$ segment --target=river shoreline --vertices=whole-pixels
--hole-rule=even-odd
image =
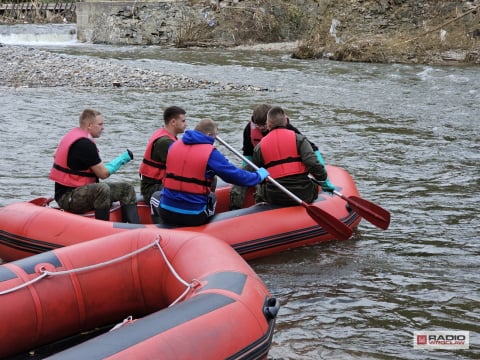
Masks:
[[[167,89],[190,89],[194,88],[203,89],[215,88],[219,90],[238,91],[265,91],[269,90],[252,85],[225,83],[203,79],[194,79],[189,77],[164,73],[120,64],[110,60],[82,58],[63,54],[58,54],[28,46],[0,44],[0,56],[2,63],[0,70],[0,86],[18,88],[57,87],[80,88],[86,87],[105,88],[138,88],[150,90]]]

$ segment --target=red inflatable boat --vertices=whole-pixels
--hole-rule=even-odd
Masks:
[[[275,318],[279,308],[278,302],[272,298],[264,284],[244,260],[225,242],[202,233],[148,228],[124,232],[43,253],[0,266],[0,357],[15,356],[20,359],[43,355],[50,356],[52,352],[41,353],[42,345],[110,324],[111,330],[83,343],[52,355],[52,359],[192,359],[200,357],[206,359],[255,359],[266,358],[271,344]],[[127,325],[113,327],[132,317]]]
[[[216,192],[218,201],[216,213],[208,224],[202,226],[177,228],[181,230],[211,235],[224,241],[230,245],[246,259],[256,258],[292,248],[337,239],[316,221],[303,206],[280,207],[263,203],[254,205],[252,188],[249,192],[243,209],[228,211],[230,186],[225,185],[218,188]],[[85,216],[71,214],[50,206],[47,200],[42,198],[27,202],[10,204],[0,209],[0,257],[5,261],[11,261],[53,249],[133,229],[145,227],[156,228],[160,234],[169,226],[151,224],[150,208],[140,201],[138,208],[143,225],[121,223],[121,212],[119,206],[111,210],[110,222],[95,220],[92,213]],[[361,217],[349,207],[347,202],[341,197],[321,192],[318,198],[311,206],[327,213],[352,230],[359,224]],[[342,168],[327,165],[329,177],[345,197],[358,196],[358,191],[351,176]]]

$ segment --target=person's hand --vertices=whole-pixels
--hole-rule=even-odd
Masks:
[[[320,181],[319,183],[321,187],[324,192],[329,192],[334,193],[332,192],[336,190],[336,187],[327,179],[324,181]]]
[[[129,150],[127,149],[126,151],[122,153],[116,158],[109,162],[109,163],[105,164],[105,166],[111,175],[115,173],[121,166],[127,163],[133,159],[133,153]]]
[[[261,180],[262,181],[269,176],[270,176],[269,172],[264,168],[262,167],[257,170],[257,174],[260,176]]]

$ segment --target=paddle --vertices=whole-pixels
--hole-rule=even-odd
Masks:
[[[338,196],[345,200],[354,211],[368,221],[378,227],[385,230],[389,227],[390,221],[390,213],[386,210],[370,201],[364,199],[356,196],[346,196],[337,191],[332,192]],[[309,178],[318,185],[319,181],[311,177]]]
[[[29,201],[29,202],[39,206],[41,206],[45,207],[49,205],[54,199],[50,197],[50,198],[41,197],[39,198],[33,199]]]
[[[352,233],[352,230],[342,222],[330,214],[319,208],[312,205],[308,204],[287,189],[271,177],[267,176],[269,181],[287,195],[297,202],[297,203],[305,208],[310,217],[329,233],[339,240],[345,240],[351,237]],[[258,170],[257,166],[224,141],[219,136],[215,136],[217,140],[244,161],[256,170]]]

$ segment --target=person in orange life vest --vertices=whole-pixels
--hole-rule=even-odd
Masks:
[[[123,221],[133,223],[140,223],[136,205],[136,196],[134,187],[127,183],[113,183],[99,182],[99,179],[105,179],[117,171],[120,167],[133,159],[133,154],[128,149],[119,156],[105,165],[101,159],[94,139],[99,137],[104,129],[104,120],[101,113],[92,109],[85,109],[81,114],[79,120],[79,127],[72,129],[61,139],[54,156],[54,163],[50,173],[50,179],[55,181],[55,200],[62,209],[75,213],[83,213],[95,209],[95,219],[108,220],[112,202],[119,201],[122,206]]]
[[[183,133],[186,128],[186,111],[178,106],[170,106],[165,109],[163,114],[164,126],[153,133],[148,142],[141,165],[140,164],[139,173],[141,179],[140,190],[146,204],[150,204],[151,196],[162,189],[162,181],[165,174],[165,164],[169,146],[177,139],[177,135]],[[153,202],[158,206],[158,199]]]
[[[309,173],[323,184],[327,178],[327,173],[325,167],[319,161],[306,137],[287,128],[288,121],[284,110],[279,106],[270,108],[267,117],[267,125],[269,132],[254,149],[253,156],[253,161],[256,165],[265,167],[273,178],[290,191],[307,203],[313,202],[318,196],[318,185],[309,180]],[[276,186],[267,181],[257,189],[256,200],[281,205],[295,205],[298,203]]]
[[[166,163],[166,174],[160,202],[159,212],[163,222],[169,224],[181,226],[194,226],[206,223],[215,211],[216,199],[211,184],[217,174],[220,178],[227,182],[245,186],[253,186],[261,182],[268,176],[268,172],[262,168],[254,172],[245,171],[235,166],[221,153],[213,146],[217,132],[217,126],[212,119],[203,119],[196,126],[194,130],[187,130],[181,140],[175,142],[170,146]]]
[[[261,140],[265,136],[270,132],[266,124],[267,120],[267,112],[271,109],[271,105],[267,104],[257,104],[254,109],[250,120],[244,129],[243,134],[243,148],[242,146],[243,155],[250,160],[252,160],[253,152],[254,148]],[[247,190],[245,187],[233,186],[230,193],[230,209],[232,210],[241,208],[244,202]],[[317,146],[313,142],[309,141],[312,148],[320,163],[325,166],[324,160]],[[292,125],[288,117],[286,128],[293,131],[298,134],[302,134],[297,128]],[[242,164],[244,169],[251,171],[254,169],[245,163]],[[330,188],[334,188],[334,187],[327,178],[326,182]]]

